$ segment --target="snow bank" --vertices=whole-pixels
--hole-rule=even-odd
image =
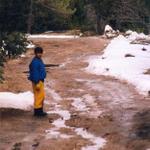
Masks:
[[[129,33],[129,35],[128,39],[132,41],[140,39],[147,39],[149,37],[143,33],[138,33],[134,31],[130,31],[130,30],[126,32],[128,35]]]
[[[28,35],[28,38],[32,39],[33,38],[41,38],[54,39],[52,38],[56,39],[54,38],[59,39],[70,39],[79,38],[79,36],[73,35],[48,35],[41,34],[37,35]]]
[[[145,71],[150,68],[150,45],[130,44],[131,40],[131,35],[129,38],[125,38],[125,37],[120,35],[116,38],[113,39],[104,51],[104,54],[101,56],[90,57],[88,61],[89,65],[86,69],[88,72],[93,73],[99,75],[110,75],[120,79],[126,80],[136,86],[139,91],[144,94],[148,94],[147,93],[150,89],[150,75],[148,75],[144,74]],[[137,35],[133,37],[137,38]],[[145,51],[142,50],[144,47]]]
[[[30,110],[32,108],[34,99],[33,96],[34,95],[30,92],[27,92],[16,94],[8,92],[0,92],[0,108],[12,108],[26,110]]]

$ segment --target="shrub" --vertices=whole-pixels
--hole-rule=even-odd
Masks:
[[[14,32],[10,34],[5,33],[3,37],[3,41],[2,46],[4,50],[6,56],[8,56],[10,58],[14,58],[19,55],[26,51],[26,47],[28,43],[26,38],[25,34],[17,32]]]
[[[12,32],[14,33],[1,33],[0,38],[0,83],[3,79],[2,75],[3,71],[3,64],[6,60],[6,58],[14,58],[19,55],[26,51],[26,47],[28,43],[27,39],[25,35],[25,34],[17,32]]]

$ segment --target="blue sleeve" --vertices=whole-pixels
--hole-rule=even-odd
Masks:
[[[37,83],[38,83],[40,79],[39,72],[39,63],[36,61],[32,61],[32,63],[30,65],[30,77],[29,78],[32,82]]]

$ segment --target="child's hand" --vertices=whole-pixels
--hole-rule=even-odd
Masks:
[[[35,85],[35,89],[39,91],[40,90],[42,85],[41,86],[41,81],[39,82]]]

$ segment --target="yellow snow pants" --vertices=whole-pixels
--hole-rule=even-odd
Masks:
[[[44,107],[43,106],[43,104],[45,97],[44,84],[41,80],[38,84],[32,83],[34,96],[34,108],[36,109]]]

